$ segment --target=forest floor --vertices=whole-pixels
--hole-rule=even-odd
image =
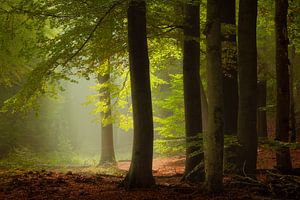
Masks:
[[[118,187],[130,165],[130,161],[122,161],[118,163],[118,169],[104,169],[92,167],[75,167],[44,169],[37,170],[23,169],[0,169],[0,200],[11,199],[85,199],[93,200],[96,199],[140,199],[144,200],[165,199],[171,200],[174,199],[200,199],[266,199],[300,199],[300,176],[280,175],[272,169],[275,164],[275,155],[271,151],[264,149],[259,149],[258,156],[258,163],[259,173],[256,180],[254,179],[230,175],[225,175],[224,180],[224,192],[217,194],[207,194],[201,189],[201,185],[189,184],[180,181],[184,168],[184,157],[158,158],[154,159],[153,168],[153,172],[156,179],[157,187],[145,190],[128,190]],[[300,150],[292,150],[293,167],[300,168]]]

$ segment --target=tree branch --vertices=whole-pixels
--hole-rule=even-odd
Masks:
[[[95,32],[102,22],[106,17],[120,2],[121,1],[118,1],[114,3],[105,13],[98,21],[95,26],[90,33],[86,39],[76,52],[67,59],[62,65],[65,65],[70,61],[76,56],[79,54],[82,49],[83,49],[93,36]]]

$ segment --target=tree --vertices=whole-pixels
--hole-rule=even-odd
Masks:
[[[10,108],[14,111],[27,111],[33,107],[38,110],[38,98],[43,95],[57,93],[61,87],[59,80],[73,80],[74,76],[88,78],[95,73],[93,64],[99,57],[104,60],[111,56],[112,52],[119,52],[125,49],[123,45],[115,45],[120,43],[124,44],[123,36],[125,31],[123,24],[115,27],[114,32],[115,36],[111,41],[111,37],[106,37],[108,32],[106,26],[112,20],[107,20],[112,14],[116,20],[124,20],[124,9],[115,9],[125,2],[121,0],[99,1],[91,3],[87,3],[70,0],[68,1],[49,1],[45,2],[39,1],[24,1],[22,0],[14,5],[8,4],[9,13],[16,14],[23,13],[30,18],[37,19],[37,27],[43,30],[43,24],[48,23],[47,29],[51,29],[56,31],[56,33],[50,33],[49,39],[38,39],[38,46],[43,55],[42,59],[37,60],[38,66],[29,75],[25,85],[17,94],[5,102],[4,109],[7,110]],[[110,45],[109,52],[106,44]],[[105,28],[98,28],[103,25]],[[97,11],[93,10],[97,8]]]
[[[297,134],[296,125],[296,121],[295,104],[294,86],[295,85],[294,82],[295,75],[294,74],[295,56],[296,56],[295,47],[296,46],[292,45],[291,50],[291,56],[290,60],[291,60],[290,64],[290,68],[289,72],[290,76],[290,118],[291,130],[290,141],[292,142],[296,142]]]
[[[231,135],[236,135],[237,131],[238,102],[238,93],[237,70],[237,55],[236,32],[236,17],[235,13],[236,11],[235,0],[222,0],[221,3],[222,10],[221,8],[222,37],[222,63],[223,79],[224,101],[224,133]]]
[[[239,73],[238,71],[239,79],[239,103],[238,126],[238,139],[242,149],[242,161],[244,169],[247,174],[254,174],[256,169],[257,155],[257,111],[256,95],[257,85],[257,57],[256,34],[257,5],[257,0],[240,0],[239,7],[238,36],[238,59]]]
[[[289,142],[289,128],[290,106],[290,94],[289,77],[289,73],[288,44],[287,20],[288,4],[288,0],[275,0],[275,17],[276,51],[276,70],[277,90],[276,113],[276,140],[284,142]],[[276,153],[277,168],[282,171],[286,172],[291,170],[292,166],[291,164],[290,153],[289,148],[285,147],[281,147]]]
[[[200,4],[199,0],[192,0],[194,1],[189,1],[184,5],[185,9],[184,16],[184,32],[183,67],[184,96],[185,114],[186,142],[186,157],[185,166],[184,179],[189,180],[200,180],[204,178],[203,170],[201,170],[200,165],[201,161],[203,161],[203,156],[201,152],[200,154],[201,149],[199,148],[201,144],[199,138],[202,131],[202,114],[201,110],[200,67]]]
[[[259,81],[257,85],[257,132],[259,137],[263,137],[267,138],[268,134],[267,133],[267,120],[266,107],[267,87],[267,81],[265,80],[261,80],[263,81]]]
[[[150,83],[149,66],[146,32],[146,4],[144,0],[130,0],[128,8],[128,34],[129,56],[130,67],[131,87],[133,111],[134,129],[134,133],[132,159],[129,171],[123,183],[126,188],[143,188],[152,187],[155,183],[152,173],[153,145],[153,120]]]
[[[300,29],[298,25],[300,19],[297,11],[300,7],[300,3],[295,1],[291,1],[289,2],[288,11],[288,31],[290,50],[290,71],[289,69],[290,75],[290,124],[291,128],[290,141],[292,142],[296,142],[298,129],[297,130],[298,119],[296,111],[297,111],[297,102],[295,102],[295,96],[296,96],[294,91],[297,86],[297,81],[299,81],[299,79],[297,79],[297,65],[296,56],[297,58],[296,50],[299,49],[299,31]]]
[[[202,81],[201,81],[200,85],[201,89],[201,103],[202,119],[202,123],[203,131],[206,131],[207,130],[208,112],[208,105],[207,98],[204,88]]]
[[[223,126],[224,122],[223,115],[223,89],[222,82],[221,59],[221,40],[220,13],[220,0],[207,0],[207,23],[205,33],[206,33],[207,53],[207,64],[208,86],[208,130],[204,134],[204,149],[205,165],[206,181],[207,189],[213,192],[220,191],[223,186],[223,147],[224,143]]]
[[[102,106],[106,108],[104,110],[101,114],[101,157],[99,165],[108,164],[114,164],[116,163],[115,156],[113,138],[113,128],[111,110],[111,100],[109,87],[110,81],[110,64],[107,60],[107,64],[102,75],[101,73],[98,77],[99,84],[103,85],[100,91],[100,101],[102,102]]]
[[[16,15],[11,13],[11,9],[9,7],[10,3],[14,4],[17,2],[9,2],[0,0],[0,41],[1,45],[0,52],[0,86],[6,86],[13,87],[14,85],[22,83],[24,81],[24,77],[37,65],[37,58],[44,57],[41,53],[42,50],[35,45],[34,44],[39,40],[45,39],[47,34],[51,31],[47,25],[48,24],[40,23],[37,19],[32,19],[25,14],[24,13]],[[39,26],[43,27],[44,29],[40,28]]]

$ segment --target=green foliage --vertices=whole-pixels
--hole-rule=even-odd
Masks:
[[[300,3],[299,1],[291,0],[289,1],[289,5],[288,12],[289,12],[288,17],[288,30],[290,45],[294,45],[296,49],[296,52],[299,53],[300,51],[300,28],[298,24],[300,23],[300,18],[298,13],[300,12]]]
[[[37,152],[25,147],[18,147],[13,150],[8,156],[0,160],[0,167],[7,168],[46,168],[65,165],[68,165],[77,164],[81,162],[76,158],[75,154],[72,154],[65,152],[58,151],[54,152]]]
[[[129,70],[124,67],[129,62],[123,57],[118,57],[118,54],[109,59],[109,62],[105,62],[97,69],[99,76],[103,76],[103,69],[110,68],[109,74],[110,77],[108,81],[103,83],[98,83],[91,88],[98,93],[88,96],[86,104],[94,104],[96,108],[93,110],[93,114],[95,114],[101,123],[106,124],[114,123],[123,130],[128,131],[133,128],[133,122],[131,114],[132,112],[132,107],[130,99],[130,91],[129,82],[130,84]],[[111,118],[104,117],[100,117],[99,113],[106,113],[110,110],[112,114]],[[105,94],[108,90],[111,100],[111,105],[107,105],[107,99],[105,99]]]
[[[185,137],[184,121],[183,92],[182,88],[183,88],[182,74],[176,74],[174,75],[170,75],[170,94],[164,99],[154,101],[154,105],[160,108],[162,113],[165,113],[165,115],[161,117],[155,116],[153,121],[157,124],[155,130],[157,134],[157,138],[155,141],[155,149],[161,153],[171,153],[169,152],[176,153],[183,152],[185,148],[185,142],[184,135]]]
[[[111,52],[118,52],[125,47],[116,46],[115,48],[109,48],[113,51],[101,51],[109,44],[117,44],[122,43],[123,38],[124,25],[119,23],[119,21],[113,21],[106,19],[108,15],[112,15],[114,12],[114,17],[119,16],[118,20],[123,20],[125,17],[120,9],[116,9],[116,7],[122,5],[123,1],[94,1],[92,6],[81,2],[73,1],[25,1],[19,0],[14,6],[8,2],[6,12],[13,15],[22,15],[36,21],[40,24],[39,30],[45,32],[36,43],[42,51],[42,56],[43,60],[38,60],[38,65],[31,74],[26,84],[19,94],[6,101],[4,111],[26,111],[32,107],[37,108],[38,97],[47,93],[54,94],[60,89],[59,80],[63,79],[72,81],[72,76],[79,76],[87,78],[92,74],[95,66],[98,65],[95,61],[104,59],[114,53]],[[122,37],[102,37],[112,33],[112,27],[119,29],[114,29],[116,35]],[[111,28],[99,29],[100,25],[104,26],[114,24]],[[123,33],[118,34],[118,30]]]
[[[300,144],[298,143],[281,142],[281,141],[267,139],[265,138],[259,138],[259,144],[266,148],[267,148],[271,149],[275,151],[276,150],[280,150],[282,148],[299,149],[300,149]]]

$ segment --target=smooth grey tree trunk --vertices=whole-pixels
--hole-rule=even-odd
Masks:
[[[217,192],[223,189],[223,157],[224,135],[223,131],[224,126],[223,107],[223,94],[221,60],[221,38],[220,15],[220,0],[207,0],[207,23],[205,32],[206,36],[207,52],[207,64],[208,86],[208,130],[204,134],[204,149],[205,165],[206,185],[209,192]]]
[[[103,87],[100,92],[101,94],[100,99],[108,108],[107,112],[102,112],[101,115],[101,156],[99,165],[112,164],[116,164],[114,148],[113,135],[113,125],[111,121],[112,116],[111,107],[111,101],[109,88],[110,76],[110,65],[108,60],[108,65],[106,70],[104,74],[100,75],[99,74],[98,80],[100,84],[107,84],[107,86]],[[103,122],[108,121],[107,125]]]

